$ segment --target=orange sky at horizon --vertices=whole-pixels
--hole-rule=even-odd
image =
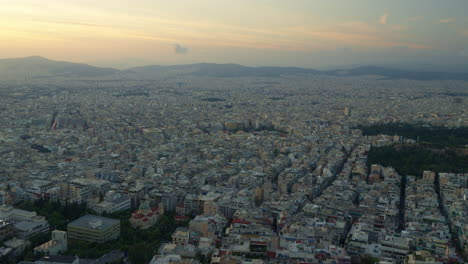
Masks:
[[[264,0],[255,1],[246,8],[248,0],[240,0],[237,4],[222,0],[217,1],[211,0],[199,1],[181,0],[171,4],[158,0],[152,1],[142,0],[136,1],[141,5],[131,5],[130,1],[121,0],[109,1],[70,0],[66,2],[57,0],[36,1],[32,0],[19,0],[2,4],[0,11],[0,57],[5,58],[39,55],[54,59],[82,62],[97,61],[107,61],[129,58],[139,58],[143,60],[159,62],[163,64],[209,61],[218,62],[240,62],[249,61],[252,54],[260,54],[257,59],[259,63],[279,54],[309,54],[327,52],[333,53],[337,50],[351,50],[355,53],[377,52],[402,46],[408,50],[421,51],[454,52],[466,43],[466,29],[455,23],[461,19],[447,18],[433,18],[434,33],[448,28],[454,32],[463,32],[453,38],[459,39],[460,44],[445,44],[443,41],[431,38],[427,28],[423,28],[416,23],[427,23],[422,16],[398,16],[384,8],[375,7],[375,13],[364,12],[353,15],[328,13],[313,11],[314,15],[309,15],[275,0],[270,1]],[[174,47],[176,43],[188,52],[177,53]],[[293,61],[278,59],[283,60],[285,65],[294,65]],[[332,8],[323,5],[323,9]]]

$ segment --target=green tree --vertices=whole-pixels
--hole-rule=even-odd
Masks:
[[[371,256],[369,255],[364,255],[361,259],[361,263],[364,264],[374,264],[379,262],[379,259]]]
[[[151,260],[152,254],[150,257],[148,253],[153,251],[149,251],[146,244],[142,242],[141,242],[130,246],[129,251],[129,258],[132,264],[133,263],[147,263]]]

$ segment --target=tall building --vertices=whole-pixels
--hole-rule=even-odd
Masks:
[[[90,194],[90,190],[88,186],[74,183],[62,183],[59,185],[60,189],[59,198],[61,202],[77,203],[81,203],[86,201],[88,198]]]
[[[349,107],[345,107],[344,110],[344,115],[348,117],[352,116],[351,115],[351,109]]]

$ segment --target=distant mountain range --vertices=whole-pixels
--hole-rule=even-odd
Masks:
[[[38,56],[14,59],[0,59],[0,79],[51,78],[102,78],[111,76],[121,78],[148,78],[162,76],[185,76],[224,77],[275,77],[287,75],[315,75],[338,76],[366,76],[370,75],[379,76],[386,79],[434,80],[463,80],[468,81],[468,73],[414,71],[372,66],[364,66],[348,69],[342,69],[322,71],[311,69],[292,67],[249,67],[236,64],[221,64],[205,63],[185,65],[165,66],[155,65],[131,68],[126,70],[119,70],[111,68],[103,68],[82,64],[49,60]]]
[[[66,62],[54,61],[38,56],[31,57],[12,59],[4,59],[0,60],[0,79],[14,79],[37,78],[60,77],[66,78],[87,77],[96,77],[114,74],[119,71],[111,68],[104,68],[96,67],[84,64]]]
[[[391,68],[371,66],[362,66],[356,68],[345,70],[337,70],[325,71],[324,73],[329,75],[342,76],[356,76],[373,75],[385,77],[387,79],[399,79],[422,80],[468,80],[468,73],[448,72],[439,72],[417,71],[403,70]]]
[[[149,66],[137,67],[124,71],[125,73],[154,74],[162,72],[176,72],[182,75],[189,75],[213,77],[247,77],[252,76],[275,77],[283,75],[312,74],[320,74],[321,72],[316,70],[310,69],[291,67],[249,67],[236,64],[225,64],[203,63],[198,64],[167,66]]]

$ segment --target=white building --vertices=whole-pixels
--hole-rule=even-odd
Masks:
[[[16,230],[18,238],[28,238],[36,234],[49,231],[49,225],[44,216],[40,216],[35,212],[28,211],[15,208],[8,206],[0,206],[0,220],[8,222],[13,223]]]
[[[0,220],[1,220],[13,223],[13,224],[26,221],[33,222],[38,222],[45,221],[45,218],[36,214],[38,213],[15,208],[11,206],[0,206]]]
[[[52,230],[52,239],[49,241],[33,249],[35,254],[54,255],[65,252],[67,249],[67,232],[58,230],[54,230],[53,232]]]
[[[109,214],[122,211],[129,210],[131,207],[131,198],[127,195],[119,193],[117,193],[113,191],[108,191],[110,192],[107,192],[102,202],[98,203],[90,208],[92,209],[97,213],[100,215],[104,213],[104,212]]]

